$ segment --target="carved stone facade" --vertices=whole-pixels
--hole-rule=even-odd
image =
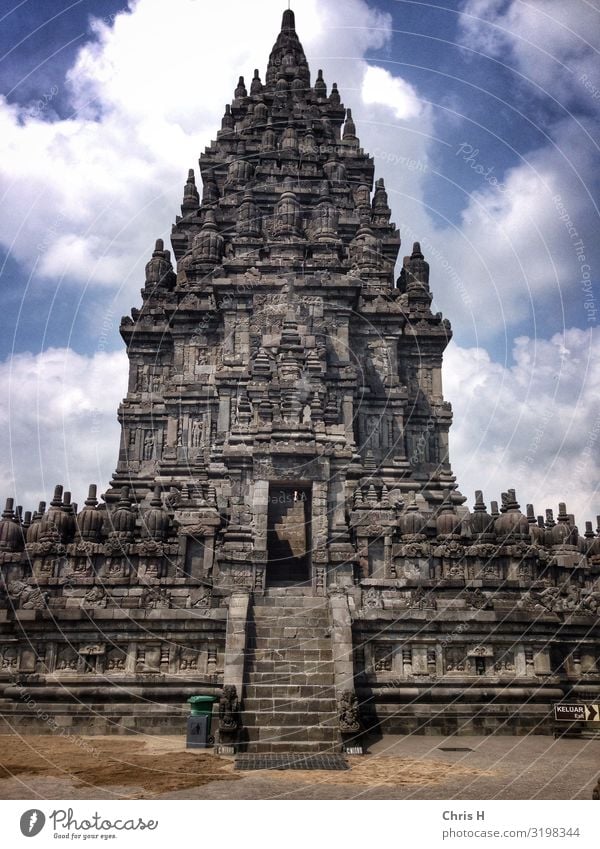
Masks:
[[[155,701],[157,728],[180,729],[172,707],[199,693],[237,693],[247,746],[269,747],[266,735],[252,734],[268,675],[288,651],[276,683],[291,687],[294,673],[303,676],[301,686],[326,688],[323,698],[306,692],[341,721],[340,738],[378,721],[388,729],[415,731],[429,725],[442,731],[547,728],[551,702],[584,692],[592,699],[600,694],[600,528],[580,534],[564,505],[543,520],[529,506],[524,516],[512,491],[488,512],[479,492],[471,513],[457,488],[447,454],[452,411],[442,394],[442,355],[451,337],[450,323],[432,311],[428,265],[417,242],[394,279],[400,241],[382,179],[375,182],[373,159],[362,149],[351,113],[320,73],[313,85],[292,12],[287,11],[263,83],[256,72],[249,91],[241,78],[216,138],[200,158],[200,179],[190,170],[172,237],[174,259],[159,239],[147,266],[141,306],[120,324],[130,362],[129,391],[118,412],[123,432],[116,473],[100,505],[93,486],[81,512],[59,486],[49,507],[23,515],[9,500],[0,525],[0,675],[4,724],[41,729],[24,707],[24,691],[39,704],[66,702],[73,722],[89,730],[109,730],[93,713],[95,702],[116,701],[122,730],[150,721],[140,706]],[[317,657],[294,656],[293,638],[268,622],[297,608],[299,629],[305,599],[316,600],[312,627]],[[256,614],[255,640],[231,603],[241,596]],[[316,734],[290,738],[289,747],[334,745]],[[316,659],[318,682],[307,669]]]

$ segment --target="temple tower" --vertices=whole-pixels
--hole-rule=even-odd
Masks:
[[[219,744],[258,752],[327,752],[360,745],[363,732],[373,727],[400,733],[540,733],[552,730],[552,703],[566,699],[600,699],[600,516],[581,536],[564,502],[539,517],[530,503],[523,514],[513,489],[488,508],[480,491],[470,513],[456,487],[447,452],[452,412],[442,395],[442,356],[451,336],[450,323],[431,312],[430,269],[417,242],[396,272],[400,241],[383,180],[375,180],[373,159],[362,149],[352,114],[319,70],[314,82],[289,9],[271,54],[264,83],[256,70],[249,86],[240,78],[215,140],[201,155],[199,172],[188,171],[170,253],[159,239],[147,265],[141,306],[120,324],[130,363],[128,394],[118,411],[123,433],[113,484],[99,500],[93,484],[81,511],[59,484],[49,505],[25,513],[9,497],[0,522],[0,731],[51,731],[46,714],[77,733],[184,732],[189,696],[204,694],[220,698]]]
[[[322,584],[352,582],[351,514],[357,490],[397,506],[414,490],[425,513],[441,505],[443,490],[456,490],[447,454],[451,409],[442,397],[441,358],[451,336],[450,324],[430,311],[429,268],[417,243],[405,259],[398,281],[394,278],[400,243],[382,178],[374,182],[374,160],[362,149],[350,108],[344,107],[336,84],[329,90],[320,70],[313,86],[306,56],[296,33],[294,13],[286,10],[263,83],[257,70],[249,90],[241,77],[214,143],[201,155],[198,187],[194,170],[189,171],[180,212],[171,235],[176,269],[159,241],[147,267],[142,307],[121,323],[130,361],[129,393],[120,410],[123,441],[109,501],[127,484],[138,501],[148,499],[156,484],[183,501],[188,514],[211,487],[219,514],[226,517],[217,582],[227,587],[233,574],[253,563],[252,586],[287,580]],[[287,528],[300,520],[300,504],[304,531]],[[384,568],[374,553],[373,569]],[[285,536],[295,532],[293,547]]]

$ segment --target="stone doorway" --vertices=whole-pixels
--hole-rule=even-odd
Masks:
[[[268,556],[267,567],[267,585],[305,584],[310,581],[310,555],[312,492],[311,487],[306,485],[291,485],[269,484],[267,541]]]

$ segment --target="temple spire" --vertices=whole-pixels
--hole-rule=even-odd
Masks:
[[[295,13],[291,9],[291,2],[288,2],[288,9],[283,13],[282,26],[282,32],[289,31],[295,31]]]

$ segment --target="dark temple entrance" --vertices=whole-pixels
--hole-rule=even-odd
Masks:
[[[305,583],[309,581],[310,574],[311,504],[311,487],[301,485],[279,485],[271,484],[269,490],[267,545],[268,549],[267,584]]]

